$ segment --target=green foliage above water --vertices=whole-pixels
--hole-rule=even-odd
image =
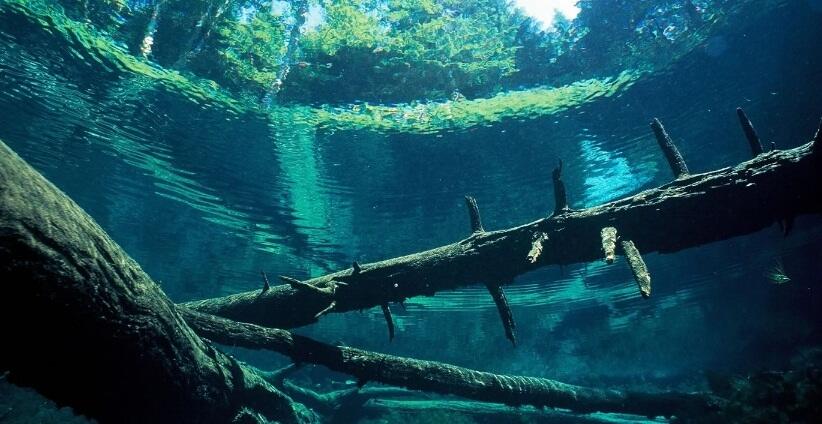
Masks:
[[[216,34],[205,41],[201,50],[191,58],[188,69],[201,76],[220,82],[225,86],[236,91],[260,94],[274,86],[278,81],[282,67],[280,61],[286,51],[286,37],[285,30],[281,17],[266,13],[256,13],[245,22],[230,20],[221,20],[215,29]]]
[[[318,65],[296,70],[288,82],[284,96],[306,102],[350,101],[355,99],[391,103],[419,99],[445,99],[458,92],[472,97],[489,94],[500,88],[502,80],[516,71],[515,56],[516,51],[515,34],[524,18],[502,0],[443,1],[421,0],[393,0],[373,3],[350,0],[327,0],[322,3],[327,19],[314,31],[307,32],[300,41],[305,63]]]
[[[642,7],[614,17],[651,34],[627,47],[647,51],[647,55],[594,55],[578,49],[594,40],[605,44],[602,10],[587,4],[576,22],[558,21],[558,32],[545,33],[501,0],[347,0],[280,3],[266,0],[111,0],[61,1],[63,7],[44,0],[7,0],[1,7],[8,29],[39,45],[46,57],[60,56],[51,62],[56,67],[77,66],[70,78],[105,83],[106,79],[127,78],[141,83],[136,92],[151,87],[172,91],[199,104],[208,104],[236,113],[263,113],[274,125],[291,123],[294,116],[319,127],[374,130],[382,132],[431,133],[519,119],[533,119],[576,107],[599,97],[616,95],[646,74],[689,52],[723,21],[725,14],[700,12],[701,27],[684,40],[673,44],[671,31],[657,31],[671,13],[681,18],[679,9],[643,11]],[[522,79],[517,71],[528,63],[531,75],[542,68],[543,81],[554,78],[555,84],[523,89],[509,86]],[[324,17],[311,28],[301,27],[308,9],[321,10]],[[637,30],[630,29],[613,38],[623,46]],[[579,69],[600,69],[584,78]],[[322,105],[309,108],[295,103]]]

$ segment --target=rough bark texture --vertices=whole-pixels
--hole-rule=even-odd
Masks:
[[[351,268],[304,281],[319,288],[334,287],[338,280],[347,283],[335,290],[333,296],[307,290],[299,290],[287,285],[275,286],[261,296],[259,290],[223,297],[186,303],[189,308],[241,321],[279,328],[293,328],[314,322],[316,313],[328,307],[331,297],[336,302],[333,312],[358,310],[472,284],[495,284],[512,281],[514,277],[542,266],[592,261],[602,258],[601,228],[616,227],[621,238],[633,241],[641,252],[672,252],[757,231],[796,215],[822,212],[822,167],[812,142],[794,149],[765,153],[735,167],[683,177],[661,187],[644,191],[633,196],[584,210],[569,210],[554,216],[506,230],[476,233],[459,242],[406,256],[361,265],[361,272],[354,274]],[[547,235],[542,242],[540,255],[531,262],[528,256],[536,236]]]
[[[604,254],[604,258],[605,262],[609,264],[613,263],[616,257],[617,230],[612,227],[606,227],[601,230],[602,245],[602,249]]]
[[[621,416],[610,412],[607,417],[599,417],[595,414],[581,415],[573,412],[524,406],[512,407],[507,405],[470,401],[463,401],[437,397],[421,392],[389,387],[353,387],[322,393],[294,384],[286,378],[298,368],[293,365],[266,375],[266,380],[294,399],[321,413],[325,422],[347,424],[363,417],[374,418],[395,418],[399,415],[422,415],[444,419],[457,419],[462,416],[468,416],[482,422],[506,423],[526,420],[533,423],[613,423],[615,418],[627,421],[638,419],[635,415]],[[436,414],[448,414],[444,416]]]
[[[645,298],[650,297],[651,291],[651,277],[646,265],[634,243],[630,240],[624,240],[621,244],[634,278],[637,283],[640,293]]]
[[[579,412],[593,412],[597,411],[627,413],[649,416],[701,416],[714,410],[717,406],[715,398],[701,394],[628,392],[575,386],[543,378],[501,375],[478,371],[447,364],[370,352],[350,347],[329,345],[279,329],[274,329],[229,320],[180,307],[180,312],[191,327],[202,336],[223,344],[276,351],[292,358],[295,362],[320,364],[330,369],[357,377],[361,384],[371,381],[418,390],[446,394],[452,394],[479,401],[517,405],[563,408]]]
[[[658,143],[673,173],[675,178],[679,179],[687,177],[689,175],[689,171],[683,158],[672,139],[667,133],[660,121],[658,119],[654,118],[650,125],[654,133]]]
[[[252,422],[262,418],[300,423],[310,417],[298,415],[289,399],[249,369],[206,344],[184,323],[173,304],[135,262],[122,251],[84,211],[0,142],[0,274],[2,278],[2,295],[0,299],[0,332],[3,336],[3,347],[0,351],[0,370],[8,370],[7,379],[16,384],[30,386],[62,405],[70,405],[78,412],[104,422],[227,423],[243,415]]]

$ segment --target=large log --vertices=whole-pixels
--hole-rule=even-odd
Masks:
[[[593,423],[613,423],[615,418],[627,421],[636,421],[638,417],[634,415],[622,415],[611,413],[601,416],[597,414],[579,414],[572,411],[521,406],[514,407],[507,405],[474,401],[456,400],[449,398],[432,396],[426,393],[390,387],[350,387],[322,393],[292,383],[286,378],[297,369],[293,365],[267,374],[266,379],[291,397],[323,415],[324,421],[333,424],[354,422],[363,417],[384,419],[401,415],[450,417],[458,418],[464,416],[470,417],[479,422],[497,422],[502,423],[526,421],[532,423]]]
[[[175,306],[129,256],[80,208],[0,142],[0,272],[4,277],[4,294],[0,299],[0,327],[7,347],[0,350],[0,370],[8,370],[8,381],[33,387],[55,401],[104,422],[210,423],[279,421],[286,423],[304,423],[316,418],[271,385],[254,370],[216,350],[194,333],[224,344],[267,349],[283,353],[298,362],[315,363],[357,377],[362,384],[369,381],[446,394],[453,394],[484,402],[567,408],[578,412],[609,411],[655,415],[698,416],[714,410],[714,398],[700,394],[662,393],[637,393],[581,387],[541,378],[498,375],[440,363],[399,357],[326,344],[281,330],[241,323]]]
[[[0,296],[0,333],[3,337],[3,346],[0,350],[0,371],[8,371],[7,378],[13,383],[32,387],[53,400],[101,422],[126,423],[213,423],[278,421],[292,423],[313,421],[313,415],[296,409],[297,405],[246,366],[216,350],[199,338],[182,320],[175,306],[130,257],[77,205],[0,142],[0,269],[2,292]]]
[[[719,400],[710,395],[667,392],[663,393],[632,392],[577,386],[543,378],[494,374],[438,362],[421,360],[366,351],[350,347],[329,345],[279,329],[274,329],[246,323],[242,323],[180,307],[180,312],[191,327],[199,334],[218,343],[254,349],[264,349],[282,353],[298,363],[314,363],[358,378],[360,386],[370,381],[416,390],[445,394],[451,394],[479,401],[505,404],[513,406],[526,405],[567,409],[582,413],[599,411],[635,414],[652,417],[656,416],[701,417],[719,408]]]
[[[472,284],[496,285],[510,282],[517,276],[540,267],[555,264],[568,264],[602,259],[601,229],[614,227],[622,239],[633,241],[641,253],[656,252],[667,253],[756,232],[777,222],[790,224],[796,215],[822,212],[822,170],[818,145],[822,144],[817,133],[817,140],[793,149],[764,153],[736,166],[696,175],[683,174],[676,180],[657,188],[599,206],[582,210],[559,209],[550,217],[501,231],[473,231],[469,237],[458,242],[421,252],[346,269],[300,282],[275,286],[263,292],[259,290],[185,303],[188,308],[240,321],[278,328],[291,328],[313,323],[323,314],[363,309]]]

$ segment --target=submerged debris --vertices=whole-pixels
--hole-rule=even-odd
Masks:
[[[791,281],[791,278],[787,276],[784,270],[784,267],[781,261],[778,260],[774,266],[765,274],[767,278],[770,283],[776,285],[780,285],[785,284]]]

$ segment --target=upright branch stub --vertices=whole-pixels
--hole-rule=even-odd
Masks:
[[[505,331],[506,338],[512,342],[513,346],[516,346],[516,326],[513,315],[502,287],[497,284],[487,284],[486,286],[496,305]]]
[[[562,176],[563,162],[559,159],[558,166],[552,171],[552,177],[554,188],[555,206],[554,215],[558,215],[568,210],[569,210],[565,185],[561,178]]]
[[[677,148],[670,137],[665,130],[660,121],[655,117],[650,124],[658,143],[664,154],[676,179],[687,177],[689,172],[684,160]]]
[[[822,150],[822,119],[820,119],[820,122],[817,130],[814,136],[813,140],[813,144],[812,148],[815,153],[821,152]]]
[[[263,285],[262,290],[260,294],[262,294],[270,290],[270,283],[267,277],[267,275],[264,271],[260,271],[263,279]]]
[[[751,122],[741,107],[738,107],[736,110],[739,120],[751,150],[752,156],[755,157],[763,153],[763,148],[760,139],[755,130]]]
[[[328,300],[329,302],[328,306],[315,314],[313,319],[317,319],[326,314],[333,311],[336,307],[336,302],[335,298],[336,290],[338,285],[347,285],[347,283],[337,281],[333,281],[328,287],[320,287],[306,283],[291,277],[281,275],[280,279],[291,286],[295,290],[313,293],[315,295],[320,296]]]
[[[395,333],[395,328],[392,314],[390,308],[388,304],[382,304],[381,307],[383,314],[385,320],[388,328],[389,341],[393,341]]]
[[[465,199],[469,212],[470,221],[471,229],[472,233],[480,233],[485,231],[482,225],[480,215],[477,204],[476,200],[474,197],[466,195]]]
[[[640,253],[633,242],[634,241],[626,240],[621,242],[622,248],[627,259],[635,279],[637,283],[641,294],[644,298],[648,298],[651,293],[651,278],[646,265]]]
[[[606,227],[601,230],[601,237],[602,249],[604,253],[606,263],[611,264],[614,262],[616,253],[617,229],[613,227]]]

